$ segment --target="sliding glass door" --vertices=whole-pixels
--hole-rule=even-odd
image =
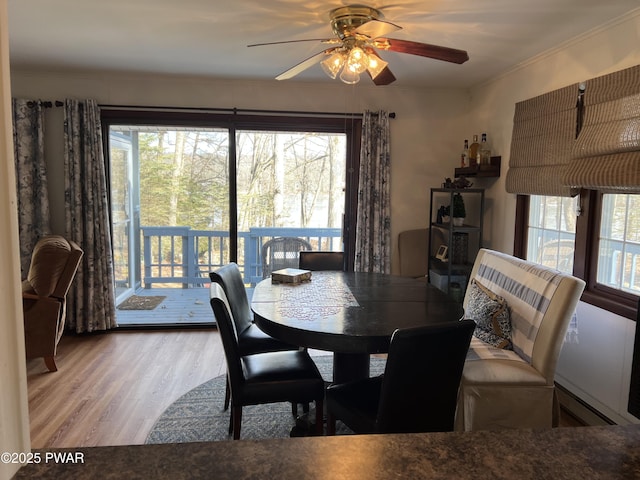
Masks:
[[[344,250],[343,226],[348,215],[349,171],[349,134],[339,128],[312,128],[291,122],[285,126],[265,120],[257,127],[245,128],[240,121],[182,121],[116,120],[108,115],[103,120],[108,143],[114,252],[118,292],[117,305],[125,298],[136,293],[148,294],[159,289],[206,289],[209,271],[230,262],[238,262],[248,288],[263,279],[262,246],[273,237],[296,237],[304,239],[312,250]],[[211,313],[204,295],[205,311],[207,321],[211,322]],[[186,313],[191,321],[199,314],[193,308]],[[161,308],[169,310],[166,298]]]

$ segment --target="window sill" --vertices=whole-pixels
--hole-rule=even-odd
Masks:
[[[629,294],[629,298],[607,293],[596,287],[588,290],[584,290],[581,301],[603,309],[634,321],[637,319],[638,303],[638,299]]]

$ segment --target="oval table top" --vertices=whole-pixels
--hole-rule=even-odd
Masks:
[[[341,353],[383,353],[388,351],[391,335],[397,329],[458,320],[463,317],[463,306],[432,285],[411,278],[371,273],[313,271],[311,281],[295,285],[283,283],[272,283],[271,279],[265,279],[256,286],[252,300],[255,323],[269,335],[290,343],[311,348]]]

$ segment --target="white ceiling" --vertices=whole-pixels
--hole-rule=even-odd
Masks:
[[[306,58],[327,48],[322,43],[309,42],[247,48],[247,44],[314,38],[332,38],[328,15],[331,9],[356,2],[332,0],[153,0],[8,0],[11,67],[15,68],[82,69],[126,71],[242,79],[271,79]],[[385,19],[404,27],[388,37],[457,48],[468,51],[470,61],[460,65],[394,52],[381,52],[397,79],[395,86],[467,87],[483,82],[532,57],[639,8],[639,0],[373,0],[365,3],[382,11]],[[310,81],[337,82],[325,76],[318,64],[294,79],[285,81]]]

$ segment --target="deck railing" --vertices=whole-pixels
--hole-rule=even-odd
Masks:
[[[209,272],[229,262],[229,231],[194,230],[189,227],[167,227],[147,226],[141,228],[143,239],[143,283],[145,288],[151,288],[153,284],[181,284],[182,288],[201,286],[209,282]],[[238,232],[239,267],[243,273],[245,284],[254,285],[263,279],[261,253],[263,244],[271,238],[280,237],[300,237],[310,242],[314,250],[342,250],[341,237],[342,233],[340,228],[281,228],[255,227],[246,232]]]

